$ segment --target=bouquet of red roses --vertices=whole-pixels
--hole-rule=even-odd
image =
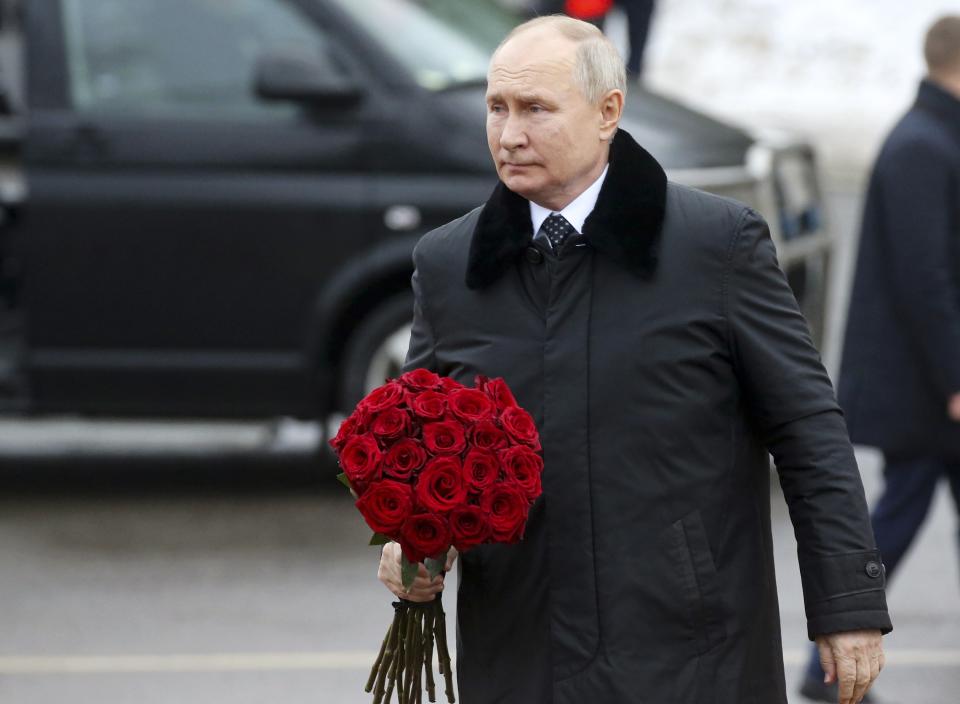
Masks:
[[[357,496],[356,506],[374,533],[370,545],[399,542],[403,554],[402,577],[405,588],[411,587],[422,561],[432,579],[443,570],[450,546],[462,553],[482,543],[516,543],[523,537],[529,508],[541,493],[542,457],[538,431],[530,414],[519,406],[504,379],[476,376],[474,389],[425,369],[415,369],[371,391],[342,423],[331,443],[343,472],[338,478]],[[374,703],[389,702],[395,687],[401,704],[420,703],[424,668],[429,701],[436,702],[432,666],[434,641],[449,703],[455,702],[443,611],[439,597],[425,605],[403,600],[394,603],[395,614],[367,683],[366,692],[374,691]]]

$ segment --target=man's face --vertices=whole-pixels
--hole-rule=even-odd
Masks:
[[[558,211],[584,190],[600,173],[606,160],[608,131],[603,130],[604,120],[601,107],[589,104],[573,80],[576,44],[550,28],[536,28],[517,35],[493,56],[488,74],[487,103],[487,132],[488,144],[500,178],[509,189],[545,207]]]

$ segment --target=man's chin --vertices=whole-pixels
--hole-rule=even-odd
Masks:
[[[533,179],[521,174],[511,174],[501,172],[500,176],[501,180],[508,189],[529,200],[533,198],[538,191],[537,186]]]

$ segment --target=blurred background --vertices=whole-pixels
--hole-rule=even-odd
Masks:
[[[405,356],[412,308],[410,251],[421,234],[483,203],[496,181],[484,137],[484,78],[489,54],[506,32],[534,11],[554,11],[556,4],[489,0],[0,0],[0,640],[0,702],[366,702],[363,684],[392,612],[389,593],[375,580],[379,549],[366,546],[370,533],[339,483],[325,439],[362,394],[398,372]],[[655,6],[641,68],[633,73],[623,126],[660,160],[674,180],[749,202],[768,219],[786,273],[831,374],[837,369],[866,178],[883,135],[912,102],[924,70],[920,45],[927,26],[955,2],[875,0],[660,0]],[[943,491],[888,596],[895,627],[877,698],[914,704],[956,701],[960,685],[960,619],[954,509]],[[792,529],[778,487],[771,493],[790,702],[808,651]],[[631,29],[624,7],[615,6],[603,27],[629,57]],[[857,448],[869,499],[879,491],[881,457],[869,448]],[[455,578],[451,574],[446,596],[452,643]]]

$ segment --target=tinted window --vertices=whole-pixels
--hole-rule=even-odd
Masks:
[[[145,114],[172,114],[181,117],[228,114],[232,118],[282,117],[297,109],[293,104],[261,102],[253,91],[254,64],[259,56],[274,49],[316,54],[318,58],[326,57],[326,47],[319,27],[284,0],[65,0],[61,0],[66,34],[72,103],[76,109]],[[321,62],[332,70],[338,70],[330,60]]]
[[[336,0],[337,4],[354,18],[393,58],[410,71],[416,81],[426,89],[441,90],[462,83],[471,83],[485,80],[489,60],[490,50],[460,29],[449,25],[422,7],[414,0]]]

